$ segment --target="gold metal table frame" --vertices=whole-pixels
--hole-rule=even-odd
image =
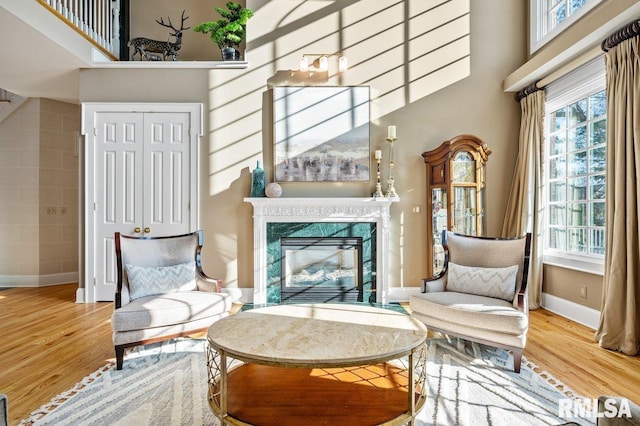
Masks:
[[[282,305],[242,312],[218,321],[209,329],[207,355],[208,385],[208,404],[223,426],[230,425],[251,426],[228,412],[228,373],[245,364],[259,364],[269,366],[293,368],[335,368],[364,366],[387,362],[392,365],[407,371],[406,391],[408,396],[407,410],[381,424],[388,425],[412,424],[426,401],[426,365],[427,361],[426,330],[422,324],[409,316],[379,308],[337,304],[320,304],[316,305]],[[353,339],[362,336],[362,345],[370,344],[371,332],[379,333],[380,347],[361,349]],[[345,329],[355,329],[350,339],[335,340],[333,334]],[[388,322],[386,326],[365,324],[372,319],[374,315],[383,315],[381,322]],[[252,338],[259,342],[275,342],[275,348],[247,342]],[[317,330],[317,341],[309,340],[309,330]],[[323,342],[321,353],[317,353],[318,340]],[[278,335],[286,342],[279,348]],[[331,344],[335,344],[335,357],[332,353]],[[348,341],[347,348],[342,347],[344,341]],[[234,343],[238,337],[245,340]]]

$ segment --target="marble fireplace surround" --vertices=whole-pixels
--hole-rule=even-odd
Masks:
[[[328,222],[376,223],[376,237],[377,303],[387,303],[389,294],[389,239],[390,205],[399,198],[342,197],[320,198],[256,198],[248,197],[243,200],[253,205],[254,236],[254,281],[253,304],[267,304],[267,224],[275,222],[321,223]]]

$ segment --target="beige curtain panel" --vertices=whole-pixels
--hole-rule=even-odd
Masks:
[[[528,284],[529,309],[536,309],[540,307],[541,301],[542,279],[542,214],[540,210],[540,202],[542,182],[541,169],[543,138],[544,106],[544,91],[537,90],[521,98],[521,123],[519,137],[519,150],[505,215],[505,219],[501,233],[502,237],[512,237],[521,236],[528,232],[532,233],[531,255]]]
[[[640,38],[636,36],[612,47],[606,54],[607,123],[606,214],[606,244],[602,307],[599,326],[595,336],[600,346],[632,355],[638,355],[640,344],[640,242],[639,237],[640,177]]]

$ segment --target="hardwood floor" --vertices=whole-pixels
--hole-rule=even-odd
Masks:
[[[14,288],[0,291],[0,392],[8,395],[10,424],[14,425],[55,396],[71,387],[81,379],[114,359],[111,337],[110,317],[113,309],[112,303],[74,304],[76,284],[39,288]],[[603,394],[626,396],[640,404],[640,357],[631,357],[602,349],[594,342],[592,330],[544,310],[530,312],[530,327],[525,357],[566,384],[577,393],[590,398]]]
[[[408,383],[406,371],[385,363],[359,367],[306,369],[308,368],[287,368],[250,364],[246,364],[234,369],[229,373],[227,387],[233,391],[228,394],[227,409],[230,414],[246,423],[263,426],[301,426],[352,425],[375,425],[390,421],[406,413],[408,406]],[[276,413],[287,413],[283,417]]]
[[[9,424],[16,424],[53,397],[71,387],[85,376],[105,365],[114,355],[111,337],[110,315],[113,309],[113,303],[79,304],[74,303],[77,284],[37,288],[17,288],[0,291],[0,322],[1,350],[0,361],[0,393],[7,394],[9,410]]]
[[[542,309],[530,312],[530,326],[526,348],[524,354],[532,362],[572,388],[578,394],[592,398],[603,395],[625,396],[636,403],[640,404],[640,356],[633,357],[601,348],[594,339],[594,330],[586,327]]]

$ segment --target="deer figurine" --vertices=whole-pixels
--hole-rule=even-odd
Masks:
[[[184,28],[184,23],[189,17],[184,16],[186,10],[182,11],[181,22],[180,29],[176,29],[171,22],[170,17],[168,17],[168,22],[166,25],[161,17],[156,23],[173,30],[169,37],[175,37],[175,42],[153,40],[148,38],[140,37],[132,39],[127,43],[128,47],[134,46],[134,51],[131,57],[133,61],[136,54],[140,54],[140,60],[150,60],[158,55],[149,55],[149,53],[157,53],[162,54],[164,60],[170,56],[174,62],[181,47],[183,32],[191,27]]]

